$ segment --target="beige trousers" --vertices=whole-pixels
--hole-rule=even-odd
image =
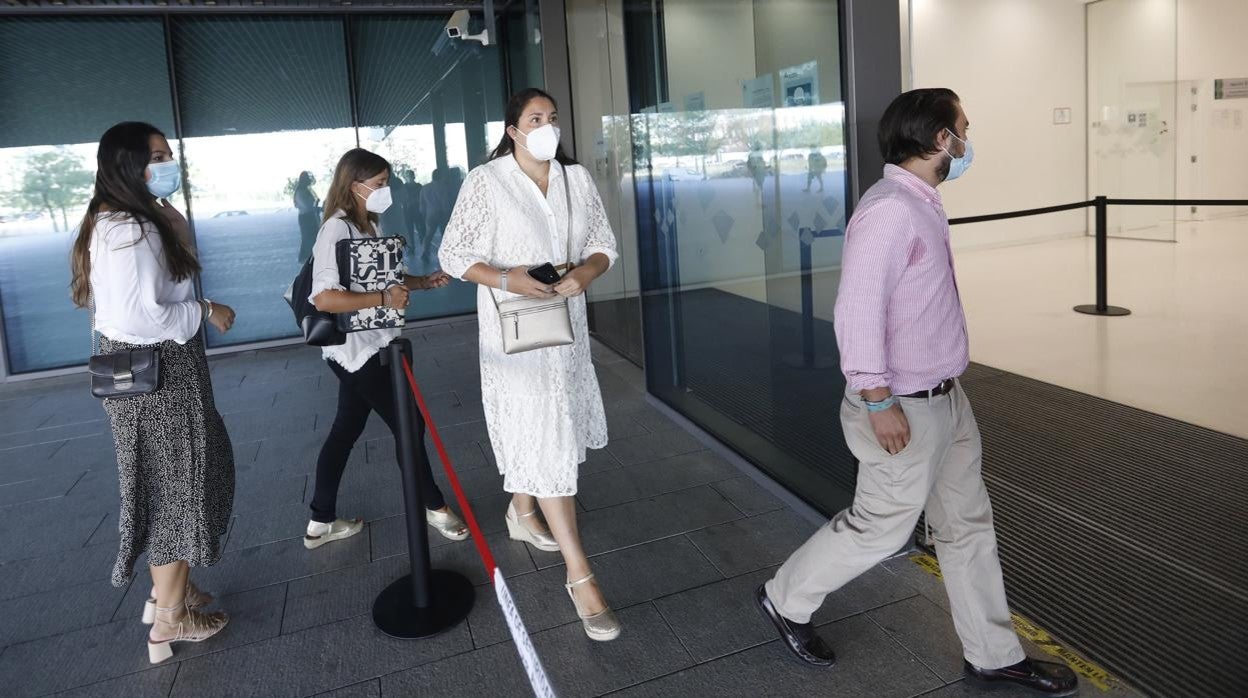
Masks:
[[[860,463],[854,502],[822,527],[790,557],[766,585],[767,594],[784,617],[805,624],[827,596],[907,544],[921,514],[926,509],[952,610],[953,621],[968,661],[981,668],[996,670],[1026,658],[1012,627],[999,560],[990,502],[981,474],[982,440],[968,400],[960,384],[949,394],[928,399],[900,398],[912,434],[907,448],[892,456],[879,445],[860,395],[848,391],[841,407],[841,420],[847,444]]]

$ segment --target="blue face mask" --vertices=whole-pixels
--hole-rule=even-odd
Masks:
[[[970,141],[958,138],[950,129],[949,131],[952,137],[964,144],[964,155],[961,157],[954,157],[946,148],[945,151],[951,158],[949,173],[944,181],[955,180],[967,171],[972,163],[973,159],[973,149]]]
[[[181,187],[181,172],[178,161],[173,160],[149,164],[147,169],[150,174],[150,178],[145,184],[152,195],[158,198],[167,198],[173,194]]]

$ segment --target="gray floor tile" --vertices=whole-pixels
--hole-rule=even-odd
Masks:
[[[608,602],[614,607],[624,607],[673,594],[721,580],[722,576],[684,535],[668,538],[596,556],[590,561]]]
[[[907,556],[899,556],[881,563],[887,568],[926,598],[947,611],[951,609],[943,581],[926,571]]]
[[[720,481],[739,475],[738,470],[716,454],[704,450],[580,477],[577,497],[589,511]]]
[[[534,644],[544,663],[555,690],[561,695],[572,696],[600,695],[677,671],[692,665],[692,660],[654,607],[647,603],[620,611],[618,615],[622,628],[621,636],[612,642],[594,642],[587,638],[579,622],[569,624],[535,635]]]
[[[318,694],[317,698],[380,698],[381,694],[381,684],[380,680],[375,679],[351,685],[334,691]]]
[[[768,696],[821,696],[872,697],[913,696],[941,686],[943,682],[869,620],[860,616],[833,623],[831,630],[839,640],[834,644],[838,654],[837,666],[826,669],[813,668],[798,661],[778,640],[635,687],[621,694],[625,696],[656,696],[693,695],[745,697]]]
[[[505,642],[469,652],[401,672],[381,677],[381,696],[421,696],[484,697],[505,696],[509,698],[531,694],[526,673],[512,643]]]
[[[287,474],[311,474],[315,473],[318,456],[325,439],[325,435],[308,432],[293,435],[275,434],[263,439],[254,448],[258,448],[254,460],[249,464],[240,463],[236,457],[236,471],[239,477],[246,475],[260,477]],[[366,449],[363,442],[358,442],[348,458],[348,469],[366,461]]]
[[[963,651],[961,643],[954,628],[952,618],[946,610],[937,606],[922,596],[915,597],[873,610],[867,615],[890,635],[914,654],[947,683],[962,678]]]
[[[964,681],[958,681],[949,685],[927,693],[923,694],[923,698],[979,698],[985,695],[985,691]],[[1026,689],[1010,687],[994,688],[990,695],[994,698],[1034,698],[1037,694]],[[1097,690],[1084,685],[1078,695],[1097,695]]]
[[[753,516],[784,508],[784,504],[774,495],[770,493],[748,476],[742,476],[714,483],[712,487],[748,516]]]
[[[631,437],[611,440],[607,448],[623,465],[632,465],[705,449],[704,445],[685,431],[662,431]]]
[[[33,396],[25,396],[0,401],[0,434],[13,434],[37,429],[51,417],[55,411],[52,405],[45,409],[37,409],[36,406],[41,398]]]
[[[0,601],[92,582],[102,581],[107,584],[118,552],[115,546],[93,546],[63,551],[0,565]]]
[[[468,578],[473,584],[484,584],[491,581],[481,561],[475,545],[469,539],[431,549],[431,564],[434,569],[445,569],[459,572]],[[536,569],[524,543],[509,540],[504,532],[486,535],[492,554],[499,569],[503,571],[505,578],[532,572]]]
[[[110,430],[106,430],[99,434],[70,439],[49,458],[48,467],[78,470],[99,470],[116,472],[115,447]]]
[[[0,450],[0,484],[23,482],[54,474],[64,474],[68,472],[81,472],[84,468],[71,466],[57,471],[54,464],[50,462],[50,458],[56,451],[64,446],[64,442],[21,446]]]
[[[314,476],[300,474],[250,478],[237,478],[233,508],[235,514],[245,513],[260,509],[281,508],[287,505],[304,503],[305,489]]]
[[[403,556],[295,580],[289,583],[282,626],[282,634],[288,634],[370,613],[375,598],[386,586],[409,571],[408,559]]]
[[[166,696],[171,688],[178,670],[178,665],[166,665],[89,685],[56,695],[60,698],[115,698],[119,696]]]
[[[656,605],[694,658],[701,662],[730,654],[775,639],[775,629],[760,613],[754,601],[754,591],[774,575],[776,568],[772,567],[711,584],[657,600]],[[816,625],[823,625],[911,596],[914,592],[905,587],[886,570],[876,567],[828,597],[812,619]]]
[[[707,485],[692,489],[587,512],[578,516],[578,525],[587,554],[593,555],[711,526],[740,518],[740,513],[724,498]]]
[[[316,693],[323,686],[345,686],[439,659],[471,649],[471,642],[465,624],[434,638],[417,641],[398,640],[387,637],[374,627],[370,617],[360,617],[197,658],[183,663],[172,692],[172,696],[194,696],[198,697],[250,695],[277,696],[304,696]]]
[[[223,415],[231,440],[237,443],[244,443],[265,439],[277,434],[288,435],[305,434],[316,429],[317,412],[300,409],[292,411],[269,409],[252,410]]]
[[[690,534],[691,539],[725,576],[735,576],[769,566],[781,563],[815,531],[815,527],[789,510],[785,509],[712,527]]]
[[[608,435],[612,441],[631,438],[651,433],[644,425],[633,417],[633,413],[621,413],[607,412]]]
[[[444,428],[439,427],[439,434],[444,444],[448,446],[489,441],[488,431],[484,420],[455,425]]]
[[[64,496],[81,479],[85,471],[76,473],[72,472],[31,480],[4,485],[0,485],[0,508],[12,505],[49,499]]]
[[[566,574],[562,566],[523,575],[506,580],[527,631],[531,634],[577,621],[576,612],[563,586],[566,581]],[[483,586],[477,589],[477,599],[467,621],[474,645],[479,648],[510,640],[510,635],[494,591],[491,587]]]
[[[64,550],[81,547],[90,539],[106,515],[94,509],[85,509],[62,497],[57,499],[13,505],[2,512],[6,525],[0,528],[0,562],[43,556]],[[10,525],[18,521],[22,525]]]
[[[43,428],[0,435],[0,451],[29,445],[51,443],[108,433],[110,429],[109,424],[106,419],[98,419],[93,421],[47,428]]]
[[[0,682],[12,696],[36,695],[79,687],[127,675],[150,668],[145,639],[146,628],[131,618],[9,647],[0,656]],[[210,653],[276,636],[280,628],[280,618],[285,589],[284,584],[221,599],[221,606],[231,612],[231,623],[214,639],[198,644],[183,643],[175,646],[173,662],[181,662]],[[228,676],[233,672],[227,671],[220,674]]]
[[[109,622],[126,593],[126,588],[114,588],[107,579],[48,591],[0,602],[0,616],[4,621],[0,626],[0,647],[55,635]]]
[[[301,539],[305,533],[310,514],[308,508],[302,503],[294,503],[265,509],[245,511],[234,516],[234,529],[228,542],[226,553],[296,538]]]
[[[218,596],[232,594],[350,567],[357,567],[368,562],[368,537],[364,532],[352,538],[329,544],[312,551],[305,549],[299,538],[224,554],[216,566],[193,570],[194,580],[204,590]],[[149,590],[146,579],[140,575],[139,583],[133,584],[115,618],[133,618],[141,614],[142,606]]]

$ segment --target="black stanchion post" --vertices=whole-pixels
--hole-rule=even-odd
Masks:
[[[389,636],[404,639],[426,638],[439,634],[459,624],[472,608],[475,592],[471,582],[459,573],[431,568],[423,499],[415,454],[425,445],[416,441],[412,427],[414,423],[413,399],[403,365],[404,358],[411,359],[411,345],[408,339],[395,339],[384,351],[381,358],[390,371],[393,396],[399,428],[395,436],[398,445],[411,573],[393,582],[376,597],[373,608],[373,619],[376,626]]]
[[[1108,240],[1107,230],[1108,226],[1108,198],[1102,194],[1094,197],[1095,226],[1096,303],[1092,305],[1079,305],[1074,307],[1074,311],[1086,314],[1105,316],[1123,316],[1131,314],[1129,309],[1108,305],[1108,281],[1107,262]]]

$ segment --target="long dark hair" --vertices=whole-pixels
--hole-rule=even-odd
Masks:
[[[518,123],[529,103],[536,99],[541,98],[549,100],[558,109],[557,101],[548,93],[536,88],[529,88],[515,94],[509,99],[505,111],[505,120],[503,136],[499,143],[489,156],[490,161],[503,157],[511,155],[515,152],[516,144],[508,132],[511,127],[518,127]],[[568,166],[577,164],[576,160],[567,156],[561,142],[556,151],[555,160],[562,165]]]
[[[946,129],[954,132],[960,99],[956,93],[946,88],[925,88],[908,91],[895,98],[882,115],[878,130],[878,140],[882,155],[886,163],[899,165],[911,158],[929,156],[939,152],[936,142],[937,136]]]
[[[144,173],[151,160],[150,138],[154,135],[165,137],[162,132],[150,124],[139,122],[122,122],[108,129],[101,138],[97,152],[97,169],[93,194],[81,223],[71,254],[71,298],[78,307],[85,307],[89,301],[90,285],[90,250],[97,217],[103,204],[109,208],[108,216],[120,219],[130,218],[144,227],[141,235],[147,235],[146,224],[150,223],[158,233],[164,251],[164,266],[175,280],[181,281],[199,272],[201,268],[189,243],[178,234],[147,188]]]
[[[383,172],[392,173],[391,164],[384,158],[366,149],[356,148],[345,153],[336,165],[332,182],[323,205],[323,222],[328,220],[339,210],[343,210],[360,231],[374,233],[379,219],[377,214],[366,211],[351,188],[354,183],[368,180]]]

